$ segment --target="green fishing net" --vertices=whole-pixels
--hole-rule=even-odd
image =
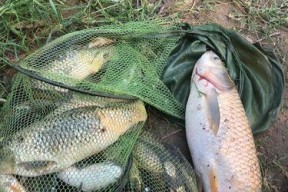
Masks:
[[[197,26],[192,26],[185,24],[182,29],[186,32],[172,52],[167,62],[163,71],[162,78],[163,82],[167,85],[177,100],[185,106],[187,101],[190,89],[191,74],[195,64],[202,54],[209,50],[213,50],[222,59],[225,64],[229,74],[237,86],[240,97],[243,104],[252,129],[253,133],[260,133],[267,130],[277,115],[281,107],[285,85],[283,72],[279,61],[272,48],[262,47],[258,44],[251,44],[245,39],[234,32],[216,24],[201,25]],[[184,117],[181,122],[184,127]]]
[[[107,96],[121,98],[137,98],[147,103],[160,109],[166,113],[179,118],[183,115],[184,111],[182,106],[173,96],[169,90],[159,78],[162,73],[164,65],[170,53],[174,47],[179,37],[173,33],[178,27],[165,24],[145,22],[132,22],[124,25],[112,25],[79,31],[68,34],[57,39],[31,54],[19,64],[22,70],[47,82],[51,82],[58,86],[63,86],[71,90],[75,90],[94,95]],[[35,85],[36,87],[42,85]]]
[[[0,171],[5,174],[0,174],[0,183],[3,191],[15,187],[23,191],[102,191],[197,191],[194,172],[191,166],[181,153],[175,147],[162,144],[145,131],[139,136],[147,117],[143,102],[137,99],[118,99],[106,97],[91,96],[51,85],[34,79],[22,74],[17,74],[15,78],[11,93],[1,112],[2,121],[0,125],[1,145]],[[95,147],[101,149],[95,151]],[[37,85],[41,84],[41,88]]]
[[[235,34],[215,25],[193,27],[185,25],[173,25],[162,22],[132,22],[121,25],[110,25],[71,33],[54,40],[25,58],[17,65],[12,66],[19,71],[13,81],[12,89],[0,113],[0,187],[17,187],[23,191],[169,191],[196,191],[193,169],[177,149],[165,146],[147,134],[139,135],[147,118],[144,103],[152,106],[174,118],[184,121],[185,106],[188,95],[191,72],[196,61],[207,49],[214,49],[224,61],[232,78],[238,87],[241,98],[254,132],[259,132],[266,129],[279,110],[283,91],[283,75],[276,57],[272,55],[265,56],[263,49],[248,43]],[[251,57],[254,53],[258,60],[253,63]]]
[[[154,106],[171,115],[180,118],[183,113],[182,106],[173,96],[169,90],[159,78],[169,55],[179,37],[168,33],[178,28],[160,23],[137,22],[124,25],[107,26],[71,33],[59,38],[28,56],[15,67],[19,72],[14,78],[11,92],[1,111],[0,138],[1,149],[0,154],[0,182],[4,191],[14,187],[26,191],[140,191],[187,191],[195,187],[193,171],[190,165],[181,154],[177,156],[146,134],[138,137],[147,118],[144,102]],[[147,158],[153,163],[148,163]]]
[[[196,176],[190,164],[180,152],[177,148],[172,145],[165,143],[160,142],[148,132],[143,132],[139,137],[132,152],[132,165],[129,177],[129,181],[124,190],[139,192],[137,191],[160,191],[183,192],[188,191],[193,192],[197,192],[198,190],[196,183]]]

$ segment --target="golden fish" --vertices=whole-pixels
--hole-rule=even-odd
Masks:
[[[88,44],[80,48],[76,48],[69,50],[47,64],[40,69],[41,76],[70,86],[75,86],[90,75],[95,74],[102,69],[105,64],[117,56],[117,52],[115,48],[112,44],[114,41],[107,38],[98,37]],[[66,92],[69,90],[59,87],[50,85],[40,81],[32,80],[31,82],[33,87],[44,90],[53,90],[61,92]]]
[[[186,125],[186,134],[195,169],[200,178],[205,192],[236,192],[249,191],[254,192],[261,191],[261,175],[252,132],[237,90],[226,69],[218,56],[214,52],[210,51],[202,55],[196,64],[192,75],[190,93],[186,107],[185,121]]]
[[[68,110],[63,109],[62,112],[56,109],[41,120],[34,123],[22,129],[7,139],[0,150],[0,173],[9,174],[15,174],[23,176],[37,176],[61,171],[69,167],[75,163],[103,150],[118,140],[118,138],[133,126],[146,120],[147,115],[143,101],[137,100],[131,100],[121,103],[116,101],[114,105],[110,104],[105,106],[90,106],[85,103],[83,105],[74,103],[76,108],[68,108],[72,106],[67,106]]]
[[[112,46],[97,48],[89,45],[89,48],[74,49],[67,51],[64,55],[53,61],[48,65],[44,67],[43,72],[45,74],[60,74],[65,76],[69,76],[78,80],[83,80],[88,76],[96,73],[101,69],[104,64],[113,58],[116,54],[116,49]]]
[[[110,39],[105,37],[97,37],[93,39],[92,40],[88,45],[88,48],[94,48],[107,46],[112,44],[115,43],[115,40]]]

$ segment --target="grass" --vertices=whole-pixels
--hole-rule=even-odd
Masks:
[[[275,148],[274,146],[270,146],[268,145],[272,142],[268,142],[269,138],[269,136],[262,135],[258,135],[258,137],[256,137],[255,142],[257,149],[258,156],[260,164],[260,167],[262,175],[262,191],[265,192],[275,192],[279,191],[279,186],[277,186],[277,184],[279,185],[279,181],[284,178],[284,181],[288,181],[288,171],[286,166],[285,168],[285,161],[287,165],[288,155],[284,153],[280,155],[280,153],[275,151],[274,152]],[[284,145],[280,145],[278,146],[282,146]]]
[[[267,34],[267,32],[281,26],[288,26],[288,15],[287,11],[288,3],[284,0],[273,1],[263,0],[249,1],[239,0],[234,1],[239,5],[243,7],[245,11],[244,11],[242,15],[238,15],[241,17],[246,19],[245,20],[246,26],[249,31],[258,33]]]
[[[121,1],[111,0],[89,0],[85,1],[73,0],[9,0],[0,2],[0,77],[4,76],[7,63],[17,63],[18,61],[46,43],[62,35],[75,31],[105,24],[118,23],[123,23],[129,21],[155,19],[158,17],[156,13],[159,9],[159,4],[152,4],[145,0],[140,0],[136,1],[130,0]],[[9,88],[9,85],[4,84],[3,80],[0,79],[0,98],[5,97]]]
[[[1,19],[0,23],[1,29],[1,56],[7,56],[7,54],[12,54],[18,59],[20,53],[27,53],[36,48],[51,40],[51,38],[80,29],[96,26],[109,23],[119,23],[134,20],[145,20],[150,19],[156,16],[155,11],[157,9],[157,5],[150,4],[146,1],[141,1],[141,6],[136,4],[131,1],[123,1],[116,2],[104,0],[88,1],[84,3],[77,1],[74,2],[74,4],[69,1],[51,0],[47,1],[41,0],[9,0],[0,6],[0,15]]]
[[[267,175],[271,175],[271,173],[269,174],[268,172],[273,170],[277,170],[277,172],[279,171],[284,176],[287,181],[288,179],[288,170],[283,166],[281,162],[281,158],[285,158],[286,154],[283,154],[283,157],[278,158],[276,159],[272,159],[266,155],[260,153],[260,155],[258,155],[260,162],[262,171],[263,179],[263,189],[261,189],[265,192],[276,191],[278,191],[278,187],[274,184],[273,179],[275,179],[270,177]]]

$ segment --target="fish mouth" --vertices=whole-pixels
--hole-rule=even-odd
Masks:
[[[226,91],[234,87],[234,84],[232,80],[225,71],[219,70],[218,70],[211,72],[210,71],[206,72],[203,74],[199,74],[198,69],[197,67],[196,70],[195,75],[197,75],[201,78],[198,79],[198,81],[205,80],[212,85],[219,91]],[[207,86],[208,84],[204,85]]]
[[[218,89],[216,84],[214,83],[216,82],[214,82],[208,77],[204,75],[200,75],[198,72],[198,68],[196,68],[195,76],[196,75],[200,77],[198,80],[198,82],[202,80],[206,80],[207,82],[211,84],[216,88]]]

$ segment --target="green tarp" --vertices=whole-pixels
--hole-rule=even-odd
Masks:
[[[171,53],[162,75],[162,80],[168,87],[176,98],[185,106],[188,98],[191,77],[191,73],[196,62],[207,49],[215,51],[221,58],[224,62],[228,70],[231,77],[234,81],[238,88],[239,93],[251,125],[254,134],[268,129],[272,121],[275,117],[280,109],[284,90],[284,78],[279,61],[275,55],[271,50],[262,48],[259,44],[252,44],[234,32],[215,24],[196,26],[191,26],[185,23],[182,28],[187,32],[180,40],[175,48]],[[184,118],[181,122],[184,124]]]

